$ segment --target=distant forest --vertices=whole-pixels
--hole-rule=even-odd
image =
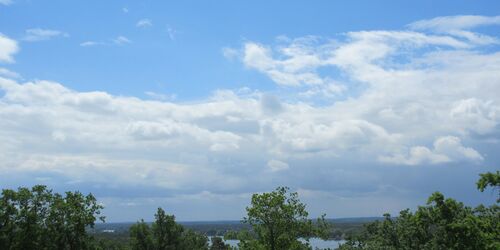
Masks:
[[[103,208],[92,194],[85,195],[79,192],[55,193],[45,186],[39,185],[29,188],[21,187],[16,190],[3,189],[0,198],[0,249],[34,249],[80,250],[84,249],[184,250],[210,249],[289,250],[312,249],[308,239],[314,238],[329,239],[344,239],[345,243],[339,246],[340,250],[362,249],[500,249],[500,172],[481,174],[477,184],[478,190],[482,192],[487,188],[491,188],[499,192],[496,204],[488,206],[482,205],[473,208],[451,198],[446,198],[439,192],[432,193],[426,204],[417,208],[413,212],[409,209],[403,210],[396,217],[386,214],[379,218],[344,219],[336,220],[326,219],[325,215],[314,220],[310,219],[305,204],[300,201],[297,193],[291,191],[286,187],[279,187],[271,192],[253,195],[250,204],[246,209],[247,214],[240,222],[180,223],[175,221],[175,216],[167,214],[161,207],[157,209],[154,221],[149,223],[141,219],[135,223],[115,223],[105,224],[105,218],[102,214]],[[238,239],[238,247],[231,246],[223,240]]]

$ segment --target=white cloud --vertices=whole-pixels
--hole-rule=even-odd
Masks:
[[[122,10],[123,13],[127,14],[129,11],[129,9],[125,7],[123,7]]]
[[[153,24],[151,20],[149,19],[143,19],[139,20],[136,24],[136,26],[140,28],[144,28],[153,26]]]
[[[104,43],[92,41],[86,41],[81,43],[80,42],[80,46],[84,47],[88,47],[100,45],[103,45]]]
[[[27,29],[25,35],[23,39],[25,41],[33,42],[40,41],[49,40],[56,37],[66,37],[70,36],[66,33],[61,31],[55,30],[36,28],[32,29]]]
[[[484,159],[477,151],[472,148],[462,146],[460,138],[452,136],[444,136],[446,137],[441,137],[435,140],[433,151],[426,147],[420,146],[411,147],[407,155],[400,154],[388,157],[386,155],[379,158],[380,161],[395,164],[415,165],[428,164],[435,164],[460,161],[480,162]]]
[[[87,41],[80,43],[80,46],[82,47],[86,47],[105,46],[119,46],[132,43],[133,42],[126,37],[124,36],[119,36],[115,38],[110,40],[111,41]]]
[[[499,157],[491,153],[499,150],[498,137],[500,130],[500,54],[495,40],[487,41],[482,34],[473,33],[480,41],[448,33],[430,34],[426,31],[377,31],[351,32],[332,38],[306,37],[293,39],[281,37],[277,43],[268,45],[250,41],[244,43],[241,50],[232,50],[229,57],[241,59],[245,66],[267,76],[280,87],[268,92],[253,90],[217,90],[210,97],[192,102],[178,102],[156,93],[149,93],[149,99],[117,96],[104,92],[77,92],[57,83],[45,81],[24,82],[0,78],[0,131],[0,172],[15,176],[30,176],[40,172],[52,173],[55,180],[86,182],[112,189],[113,185],[122,188],[147,188],[180,195],[254,192],[257,185],[260,189],[272,189],[277,182],[310,190],[347,193],[344,197],[374,194],[374,190],[386,190],[389,181],[398,190],[405,188],[393,180],[406,173],[405,165],[459,165],[497,162]],[[387,165],[402,166],[395,171],[387,171]],[[463,173],[474,169],[452,168]],[[430,174],[419,172],[425,181]],[[285,171],[288,162],[294,171]],[[314,102],[320,95],[324,103]],[[269,174],[274,169],[281,174]]]
[[[455,33],[447,35],[436,35],[412,31],[378,31],[347,32],[345,40],[308,37],[294,39],[280,38],[279,45],[270,46],[248,41],[244,44],[241,57],[244,65],[263,73],[279,85],[294,86],[299,90],[298,96],[304,98],[319,97],[334,98],[340,95],[349,95],[356,85],[364,84],[360,95],[324,108],[324,112],[336,113],[336,119],[328,119],[320,113],[310,114],[314,109],[307,109],[299,116],[305,121],[297,125],[288,120],[264,121],[264,131],[271,131],[280,141],[274,152],[282,153],[288,150],[307,152],[337,151],[343,148],[364,148],[368,150],[372,140],[376,138],[384,146],[378,149],[380,155],[398,151],[402,147],[412,148],[408,162],[419,161],[424,158],[431,162],[446,162],[445,158],[435,154],[429,149],[411,145],[414,140],[432,142],[432,138],[448,133],[468,136],[471,132],[489,136],[498,132],[498,103],[500,99],[492,93],[498,92],[498,72],[500,68],[500,56],[498,52],[482,51],[480,46],[497,44],[497,39],[482,34],[470,33]],[[341,73],[322,73],[319,69],[341,70]],[[308,122],[308,117],[323,118],[322,122]],[[484,17],[482,24],[493,23],[494,18]]]
[[[249,42],[245,44],[244,48],[243,61],[247,67],[253,68],[268,75],[275,83],[286,86],[313,85],[321,84],[325,81],[317,75],[312,68],[320,65],[321,62],[317,55],[312,54],[308,51],[304,51],[300,48],[294,48],[294,43],[290,47],[282,50],[283,53],[291,58],[280,60],[274,60],[271,53],[271,49],[256,43]]]
[[[467,15],[461,15],[457,16],[449,16],[439,17],[431,19],[426,20],[422,20],[409,24],[410,28],[418,30],[424,30],[426,29],[438,31],[445,32],[453,30],[467,30],[472,29],[476,27],[488,25],[500,25],[500,16],[489,16]]]
[[[114,39],[113,38],[113,43],[115,43],[117,45],[122,45],[131,43],[131,42],[127,37],[123,36],[119,36]]]
[[[473,148],[467,147],[462,146],[460,138],[453,136],[448,136],[444,137],[439,137],[434,143],[434,148],[435,152],[446,155],[452,159],[459,160],[463,159],[473,161],[482,161],[483,157]]]
[[[500,106],[496,105],[491,101],[486,102],[479,100],[475,98],[466,99],[460,100],[452,104],[452,107],[450,113],[451,118],[458,124],[464,126],[458,130],[465,134],[469,131],[463,131],[467,129],[474,132],[480,134],[487,134],[495,130],[500,121]]]
[[[3,76],[9,78],[18,79],[16,78],[21,78],[21,76],[16,72],[14,72],[4,68],[0,68],[0,76]]]
[[[461,40],[451,36],[439,35],[431,35],[410,31],[362,31],[358,32],[347,32],[345,42],[323,39],[316,37],[307,37],[290,40],[279,39],[290,42],[286,44],[282,43],[274,48],[253,42],[245,43],[242,51],[242,60],[245,66],[266,74],[270,79],[279,85],[306,88],[302,96],[310,97],[316,95],[320,95],[332,97],[340,95],[346,90],[344,85],[335,80],[330,73],[320,73],[323,69],[327,71],[339,68],[348,72],[350,77],[363,82],[373,82],[376,78],[385,79],[384,71],[377,64],[392,56],[414,49],[432,46],[455,49],[466,49],[481,45],[490,44],[496,42],[478,38],[474,43]]]
[[[267,166],[269,167],[271,172],[276,172],[285,170],[289,169],[289,165],[285,162],[273,159],[267,162]]]
[[[0,33],[0,62],[9,63],[13,63],[14,61],[13,55],[17,53],[20,50],[16,41]]]

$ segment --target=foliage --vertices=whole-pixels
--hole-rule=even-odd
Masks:
[[[426,206],[420,206],[414,214],[407,209],[400,212],[399,217],[393,218],[388,214],[384,215],[385,219],[381,221],[377,221],[366,225],[365,231],[360,235],[350,239],[339,249],[456,249],[500,249],[500,207],[495,204],[489,207],[481,205],[474,209],[466,206],[462,203],[450,198],[446,199],[441,193],[435,191],[429,198]],[[482,174],[477,186],[481,191],[488,186],[498,187],[499,183],[493,175],[489,174]]]
[[[133,250],[153,250],[154,248],[153,239],[151,231],[148,224],[144,222],[145,221],[141,219],[141,221],[131,226],[129,230],[130,232],[130,243]]]
[[[497,202],[500,202],[500,171],[496,171],[496,173],[487,172],[487,173],[480,174],[480,178],[476,184],[477,184],[477,188],[482,192],[489,186],[493,187],[494,189],[498,189],[499,192]]]
[[[210,250],[229,250],[232,248],[229,245],[229,244],[224,243],[223,239],[220,237],[212,237],[211,240],[211,245]]]
[[[159,208],[155,216],[155,221],[152,226],[152,230],[154,238],[156,249],[166,250],[169,249],[179,249],[181,244],[181,238],[183,230],[183,227],[175,222],[175,215],[166,215],[163,209]]]
[[[73,250],[86,249],[105,250],[124,249],[147,250],[220,250],[233,249],[219,237],[212,237],[212,244],[209,249],[207,237],[175,222],[175,216],[166,214],[162,208],[158,208],[154,221],[151,225],[141,220],[127,230],[123,229],[123,235],[112,238],[99,236],[97,240],[88,231],[93,228],[96,220],[104,221],[104,217],[100,215],[102,207],[92,194],[84,195],[79,192],[54,193],[44,186],[39,185],[31,188],[4,189],[0,196],[0,249],[42,249]],[[413,212],[408,209],[401,211],[398,217],[392,217],[387,213],[382,220],[366,224],[362,232],[358,234],[353,233],[340,249],[466,249],[500,249],[500,208],[497,203],[488,207],[483,205],[473,208],[466,206],[462,203],[436,192],[429,197],[426,206],[420,206]],[[280,187],[269,193],[253,194],[250,206],[246,208],[247,216],[242,220],[252,230],[228,231],[224,237],[240,239],[239,249],[264,250],[288,250],[311,249],[307,241],[311,237],[327,238],[332,236],[343,237],[346,232],[330,230],[330,224],[325,221],[324,215],[315,222],[309,219],[305,204],[301,203],[297,193],[290,193],[288,188]],[[482,193],[488,187],[500,189],[500,172],[481,174],[477,186]],[[235,224],[228,228],[245,228]],[[357,231],[351,224],[349,229]],[[500,202],[500,194],[496,203]],[[215,230],[211,224],[210,230]]]
[[[317,236],[324,237],[328,228],[329,227],[322,216],[315,225],[312,220],[308,219],[308,215],[305,204],[301,203],[296,192],[288,193],[289,189],[285,187],[278,187],[274,192],[259,194],[253,194],[251,202],[251,206],[246,208],[247,214],[243,221],[251,225],[257,237],[255,240],[249,239],[240,239],[240,248],[245,249],[268,249],[272,250],[305,249],[309,249],[307,240],[311,237]],[[305,244],[299,240],[300,237],[306,239]]]
[[[208,238],[204,235],[200,234],[188,229],[183,232],[182,237],[181,244],[181,248],[179,249],[194,250],[199,250],[208,249]]]
[[[167,215],[162,208],[158,208],[157,212],[155,215],[155,220],[151,227],[142,220],[134,225],[130,227],[130,242],[132,249],[143,250],[203,250],[208,249],[208,238],[205,236],[190,230],[185,230],[183,226],[175,222],[175,215]]]
[[[26,188],[20,188],[16,191],[8,189],[4,189],[0,197],[0,249],[88,249],[92,248],[94,242],[90,236],[86,233],[86,227],[93,227],[96,219],[104,221],[104,217],[100,216],[100,211],[103,207],[97,203],[95,197],[91,194],[85,196],[79,192],[66,192],[64,196],[53,192],[40,184],[30,189]]]

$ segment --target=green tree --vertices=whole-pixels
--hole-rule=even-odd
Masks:
[[[211,240],[211,245],[210,250],[229,250],[231,249],[229,245],[225,243],[221,237],[212,237]]]
[[[155,248],[159,250],[173,250],[180,249],[181,247],[182,234],[184,230],[183,227],[175,222],[175,215],[166,215],[164,210],[162,208],[158,208],[157,212],[155,215],[155,221],[152,226],[155,244]]]
[[[134,225],[130,227],[130,245],[132,249],[141,250],[147,250],[151,249],[156,250],[208,250],[208,238],[204,235],[202,235],[191,230],[185,230],[182,225],[175,222],[175,215],[167,215],[162,208],[158,208],[157,212],[155,215],[155,221],[153,222],[151,227],[142,220]]]
[[[17,194],[14,190],[4,189],[2,192],[0,199],[0,249],[12,249],[15,242],[14,239],[16,234],[17,228],[16,224],[17,214],[16,199],[17,201]]]
[[[500,208],[495,204],[489,207],[481,205],[474,209],[450,198],[446,198],[440,193],[435,191],[429,198],[426,206],[421,206],[412,214],[408,209],[400,212],[399,217],[393,218],[388,214],[384,215],[384,220],[367,224],[363,233],[348,240],[340,249],[447,249],[500,249]],[[482,174],[477,186],[481,191],[487,186],[498,186],[491,174]]]
[[[182,236],[181,249],[192,250],[207,250],[209,249],[208,244],[208,238],[204,235],[200,234],[188,229],[183,232]]]
[[[477,184],[477,188],[482,192],[489,186],[490,186],[495,189],[498,189],[499,194],[498,195],[497,202],[500,202],[500,171],[496,171],[496,173],[487,172],[487,173],[480,174],[480,178],[476,184]]]
[[[151,229],[148,224],[144,222],[145,221],[141,219],[141,221],[131,226],[129,230],[130,232],[130,244],[133,250],[152,250],[154,249],[154,245],[152,236]]]
[[[93,244],[93,238],[86,231],[87,227],[93,227],[97,219],[104,221],[104,217],[100,216],[100,211],[103,207],[97,203],[95,197],[91,194],[85,196],[79,192],[66,192],[64,196],[53,192],[40,184],[29,189],[21,187],[17,191],[4,189],[0,197],[0,249],[69,249],[73,250],[84,249],[90,249]]]
[[[253,194],[251,202],[251,206],[246,208],[247,212],[247,217],[243,218],[243,222],[250,224],[257,236],[257,241],[243,239],[240,245],[242,248],[253,249],[287,250],[290,249],[305,249],[309,248],[307,241],[311,237],[318,236],[325,236],[328,226],[323,217],[315,224],[312,220],[308,219],[308,214],[305,204],[301,203],[296,192],[289,193],[289,188],[285,187],[278,187],[276,190],[269,193],[257,194]],[[301,237],[307,240],[304,244],[299,239]]]

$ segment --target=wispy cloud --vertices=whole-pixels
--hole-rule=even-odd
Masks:
[[[153,24],[151,20],[149,19],[143,19],[139,20],[136,24],[136,27],[143,28],[149,27],[153,26]]]
[[[125,7],[123,7],[122,10],[123,13],[127,14],[129,11],[129,9]]]
[[[130,41],[127,37],[123,36],[119,36],[114,39],[113,38],[113,43],[117,45],[122,45],[131,43],[133,41]]]
[[[410,24],[408,26],[413,29],[420,30],[432,30],[441,31],[464,30],[469,30],[480,26],[491,25],[500,25],[500,16],[488,16],[466,15],[462,15],[458,16],[447,16],[424,20],[417,21]]]
[[[100,42],[90,41],[87,41],[80,43],[80,46],[84,47],[88,47],[100,45],[104,45],[104,43]]]
[[[55,30],[36,28],[32,29],[30,29],[26,30],[24,38],[21,40],[32,42],[40,41],[49,40],[56,37],[67,37],[70,35],[66,33],[61,31]]]
[[[124,36],[119,36],[115,38],[107,41],[95,41],[89,40],[91,41],[85,41],[81,43],[80,44],[81,47],[85,47],[104,46],[111,46],[116,45],[114,46],[119,46],[132,43],[133,42],[126,37]]]
[[[224,57],[230,60],[232,60],[236,59],[240,56],[240,52],[236,49],[228,47],[224,47],[223,49],[222,47],[222,53]]]
[[[17,53],[19,51],[19,47],[16,41],[0,33],[0,62],[9,63],[13,63],[14,61],[13,55]]]

